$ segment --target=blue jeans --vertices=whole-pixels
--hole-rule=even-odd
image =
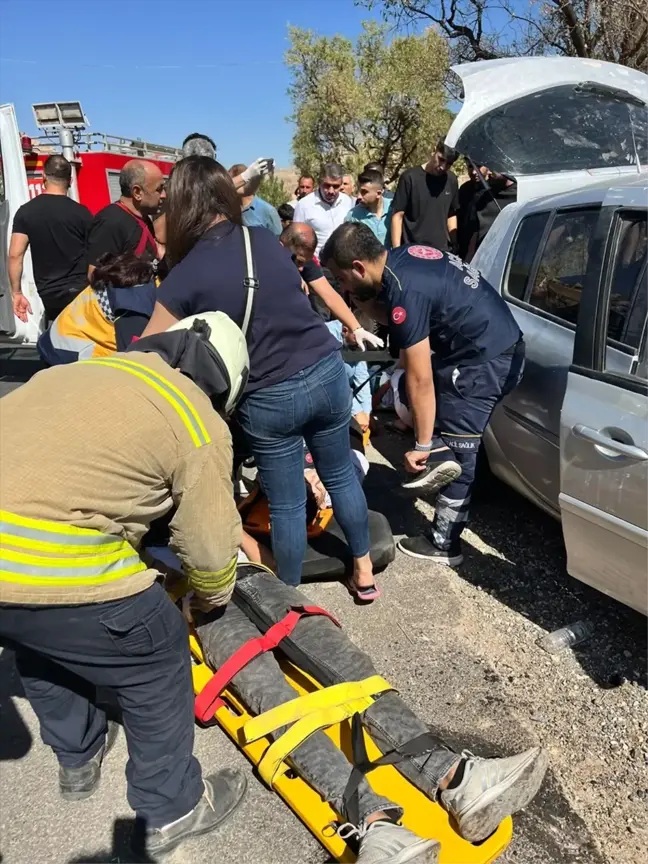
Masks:
[[[351,417],[351,392],[346,371],[340,353],[336,352],[282,382],[254,392],[245,398],[239,410],[239,420],[255,458],[261,481],[268,499],[271,518],[271,541],[279,578],[288,585],[299,586],[307,539],[306,516],[306,491],[303,469],[305,440],[320,478],[330,495],[335,516],[345,535],[352,557],[361,557],[368,553],[370,548],[367,503],[350,456],[349,422]]]

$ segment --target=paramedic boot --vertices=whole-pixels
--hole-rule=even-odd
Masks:
[[[204,834],[216,829],[238,808],[246,792],[247,782],[245,774],[238,770],[228,768],[204,778],[204,793],[195,808],[184,816],[160,828],[148,828],[146,834],[146,853],[149,857],[142,860],[153,859],[170,851],[187,838]],[[132,850],[138,857],[145,850]]]
[[[102,760],[111,748],[117,736],[119,728],[117,723],[109,721],[105,742],[97,753],[87,762],[81,766],[74,768],[59,766],[59,790],[63,799],[69,801],[77,801],[87,799],[95,792],[99,785]]]
[[[440,845],[437,841],[423,839],[406,828],[388,821],[376,821],[358,832],[361,838],[357,864],[437,864]]]
[[[502,820],[527,806],[539,790],[548,766],[547,752],[539,747],[534,747],[520,754],[506,758],[492,759],[476,757],[468,751],[462,752],[463,761],[457,769],[464,772],[457,786],[440,791],[440,799],[445,809],[455,818],[461,837],[473,843],[483,841],[495,831]]]

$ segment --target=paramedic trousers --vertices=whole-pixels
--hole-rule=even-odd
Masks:
[[[482,436],[496,406],[517,384],[522,376],[524,365],[524,343],[521,339],[510,351],[480,365],[433,369],[437,404],[435,432],[452,451],[462,470],[461,475],[441,490],[436,500],[431,538],[438,549],[447,550],[457,544],[468,519],[470,501]]]
[[[96,686],[113,689],[120,705],[130,758],[126,767],[129,806],[152,827],[160,827],[190,812],[204,793],[200,765],[193,755],[194,728],[193,695],[186,621],[157,582],[140,594],[114,601],[76,606],[42,606],[0,605],[0,644],[15,651],[16,664],[26,695],[39,720],[42,740],[53,749],[62,767],[81,767],[99,751],[105,741],[107,727],[106,714],[94,704]]]
[[[245,398],[238,412],[238,418],[255,459],[262,485],[268,499],[271,521],[271,541],[279,578],[287,584],[297,586],[300,582],[307,541],[306,512],[306,487],[304,479],[304,440],[312,456],[315,467],[331,498],[334,514],[344,533],[352,556],[357,558],[368,554],[370,546],[367,502],[351,460],[349,432],[352,395],[341,354],[337,351],[284,381],[253,392]]]
[[[377,674],[368,656],[353,644],[342,630],[325,617],[302,617],[289,639],[309,658],[327,673],[326,685],[360,680]],[[346,757],[322,731],[305,740],[292,754],[291,761],[299,774],[344,818],[349,818],[342,798],[352,767]],[[259,714],[295,698],[295,691],[288,683],[274,655],[269,652],[259,656],[233,678],[233,685],[252,714]],[[387,753],[429,730],[395,692],[383,693],[363,714],[363,722],[382,752]],[[218,618],[198,627],[198,633],[207,661],[211,667],[218,668],[244,643],[259,636],[259,630],[239,607],[232,601]],[[398,770],[434,801],[440,782],[460,758],[439,741],[438,747],[419,756],[409,758],[397,765]],[[299,591],[276,580],[254,584],[254,577],[239,581],[237,588],[275,620],[281,620],[290,606],[308,605],[311,601]],[[394,803],[373,793],[364,779],[359,788],[359,822],[376,811],[400,809]],[[276,738],[286,730],[280,729],[271,737]]]

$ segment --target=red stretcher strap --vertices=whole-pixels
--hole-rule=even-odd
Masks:
[[[308,605],[292,608],[285,617],[269,628],[265,635],[250,640],[241,646],[215,673],[195,699],[194,710],[196,718],[201,722],[208,722],[224,703],[220,696],[236,675],[259,655],[275,649],[282,641],[292,633],[301,617],[308,615],[321,615],[327,617],[337,626],[341,626],[337,620],[328,612],[320,607]]]

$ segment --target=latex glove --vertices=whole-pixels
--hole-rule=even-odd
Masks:
[[[259,158],[249,165],[241,175],[242,178],[246,184],[253,180],[267,175],[274,169],[274,160],[271,158]]]
[[[366,351],[365,342],[369,344],[372,347],[382,348],[385,342],[379,337],[369,332],[363,328],[360,327],[353,331],[353,336],[357,344],[361,351]]]

